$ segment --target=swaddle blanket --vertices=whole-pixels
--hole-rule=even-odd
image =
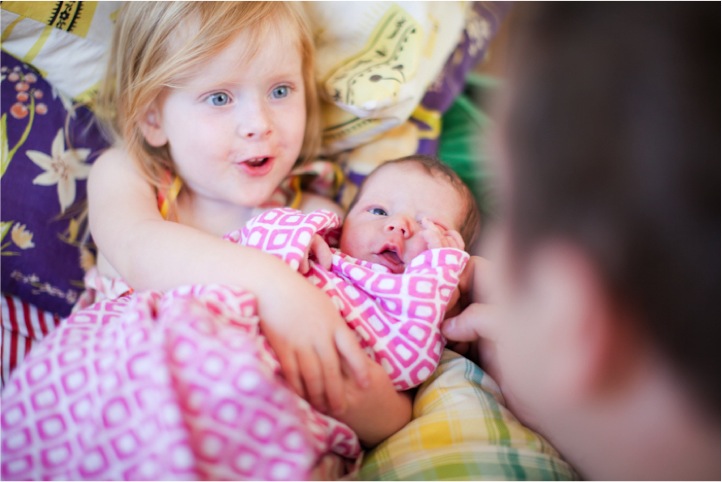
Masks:
[[[2,479],[192,480],[205,479],[297,480],[315,478],[311,472],[324,454],[332,452],[354,459],[360,452],[359,440],[347,426],[312,409],[308,403],[293,392],[282,377],[276,359],[259,330],[255,298],[247,292],[225,286],[211,285],[183,287],[164,293],[140,292],[114,300],[105,300],[73,314],[35,348],[12,375],[2,394]]]
[[[318,412],[292,391],[283,378],[275,355],[260,331],[255,297],[244,290],[220,285],[185,286],[164,293],[149,291],[101,300],[72,314],[37,346],[13,373],[2,394],[2,478],[7,479],[101,479],[156,480],[239,479],[296,480],[318,478],[319,461],[328,453],[351,459],[361,454],[358,439],[348,426]],[[397,331],[382,329],[383,320],[372,315],[358,325],[367,349],[380,346],[375,340],[387,337],[386,354],[378,358],[384,366],[397,367],[396,361],[387,361],[400,353],[412,381],[434,368],[427,363],[412,363],[437,349],[439,334],[418,320]],[[366,280],[371,288],[385,295],[403,286],[406,291],[430,292],[431,286],[442,286],[447,302],[458,276],[427,287],[429,276],[414,283],[405,275],[375,276],[391,275],[360,262],[352,262],[338,253],[334,257],[334,269],[348,272],[350,280]],[[298,217],[297,211],[273,210],[284,216],[274,218],[282,228],[266,238],[258,234],[268,217],[261,216],[245,230],[250,245],[276,246],[292,220],[305,220],[288,240],[305,240],[311,225],[330,232],[337,221],[329,212]],[[391,311],[416,313],[422,321],[437,304],[417,304],[386,296],[383,305]],[[339,290],[351,295],[342,311],[371,313],[350,282]],[[443,250],[421,256],[418,271],[426,273],[430,262],[444,253],[459,255],[458,250]],[[435,341],[423,351],[414,350],[413,340],[421,340],[428,332]],[[292,249],[286,257],[294,268],[299,266]],[[400,276],[405,282],[393,283],[389,280]],[[242,232],[228,236],[234,241]]]
[[[459,282],[459,277],[470,256],[464,251],[452,248],[438,248],[425,251],[413,259],[403,274],[394,274],[384,266],[357,259],[332,248],[333,258],[330,272],[312,261],[306,277],[333,299],[348,324],[358,335],[362,346],[375,361],[383,366],[397,389],[404,390],[417,386],[429,377],[439,363],[444,343],[440,330],[440,325],[450,299]],[[266,212],[254,218],[242,230],[229,234],[228,239],[262,249],[278,256],[295,270],[306,256],[312,236],[318,233],[334,244],[340,222],[338,216],[322,209],[309,214],[288,208],[278,208]]]

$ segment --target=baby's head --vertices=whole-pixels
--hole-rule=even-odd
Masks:
[[[221,52],[242,32],[249,38],[247,53],[249,60],[263,50],[265,41],[269,36],[288,38],[295,45],[302,60],[307,119],[301,158],[302,162],[316,154],[320,141],[320,116],[314,72],[314,53],[312,37],[304,15],[298,6],[288,2],[128,2],[121,12],[116,25],[106,74],[97,102],[98,113],[113,137],[138,161],[143,172],[152,184],[160,186],[166,172],[176,173],[167,146],[153,147],[147,142],[140,127],[147,110],[169,89],[181,84],[197,72],[202,65]]]
[[[384,163],[373,171],[364,181],[350,206],[345,219],[340,241],[340,250],[356,258],[385,265],[394,272],[403,272],[407,263],[429,247],[422,235],[422,219],[427,218],[442,231],[454,230],[460,233],[467,248],[473,243],[480,228],[479,212],[473,195],[466,185],[451,168],[436,158],[427,156],[413,155]]]

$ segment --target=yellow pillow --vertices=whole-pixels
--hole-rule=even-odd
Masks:
[[[445,350],[440,364],[434,375],[420,387],[414,401],[412,422],[364,456],[359,474],[360,480],[577,480],[578,476],[570,465],[564,461],[552,446],[539,435],[524,426],[503,406],[500,391],[495,382],[471,361],[449,350]]]

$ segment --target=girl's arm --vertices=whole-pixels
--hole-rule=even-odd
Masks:
[[[117,149],[111,149],[98,159],[93,167],[88,181],[89,219],[92,235],[101,253],[124,279],[136,289],[166,290],[184,284],[218,283],[243,287],[257,296],[262,329],[279,357],[285,375],[296,391],[317,407],[341,411],[345,408],[340,356],[362,386],[368,377],[367,356],[329,298],[274,256],[255,249],[236,245],[188,226],[163,220],[158,212],[155,193],[126,153]]]
[[[397,391],[393,386],[388,375],[381,366],[367,357],[368,371],[370,375],[370,382],[368,388],[362,389],[349,377],[345,376],[343,382],[348,405],[346,412],[341,415],[334,415],[337,419],[345,423],[354,430],[365,448],[372,448],[405,426],[412,419],[412,401],[414,391]]]

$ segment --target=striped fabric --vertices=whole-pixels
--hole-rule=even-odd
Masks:
[[[2,332],[0,343],[1,348],[0,365],[0,383],[4,386],[8,379],[12,370],[24,359],[34,345],[44,337],[60,323],[60,316],[39,309],[35,306],[14,296],[3,293],[1,298]]]
[[[497,384],[476,365],[465,358],[449,350],[445,350],[439,367],[431,378],[419,388],[414,402],[413,419],[408,425],[371,451],[365,454],[358,477],[362,480],[574,480],[578,478],[576,473],[542,437],[522,425],[501,403],[502,399]]]

